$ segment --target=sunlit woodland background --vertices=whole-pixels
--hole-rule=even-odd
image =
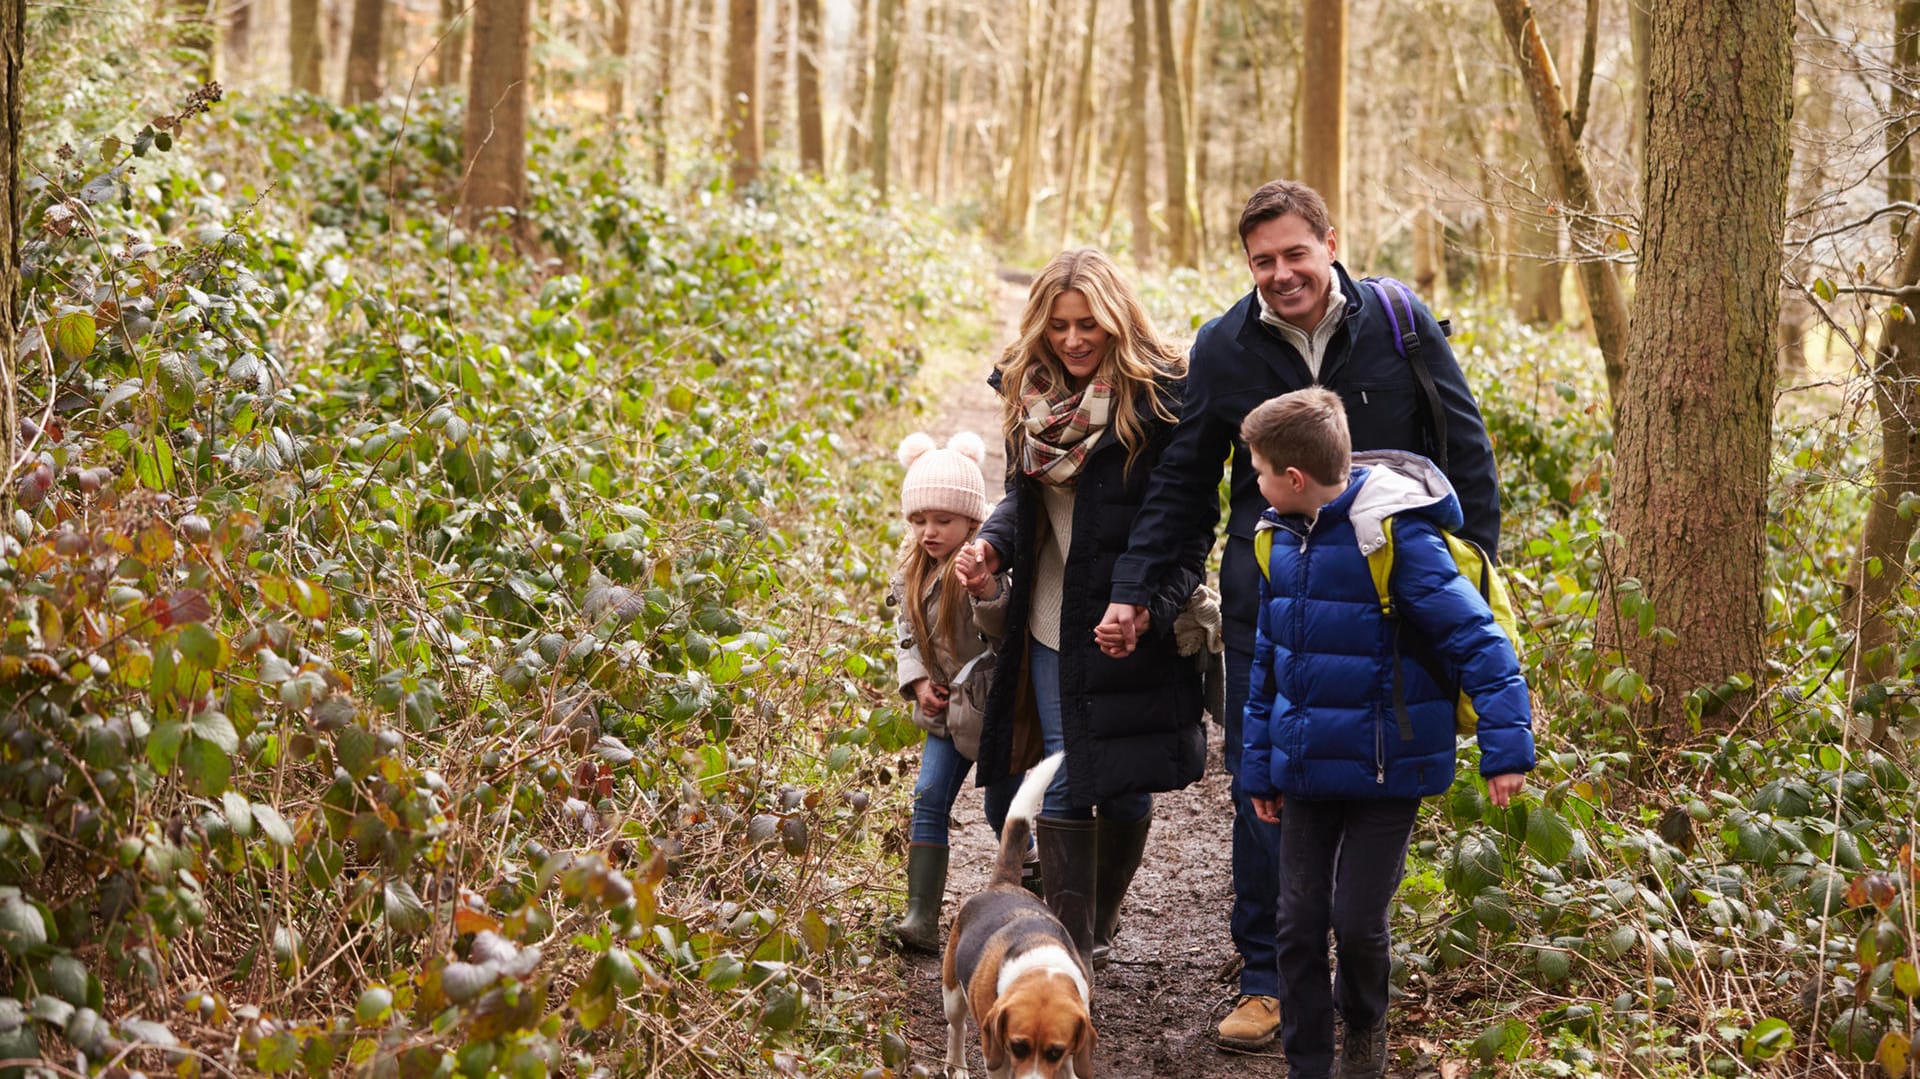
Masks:
[[[894,905],[916,734],[893,691],[884,583],[899,539],[891,442],[942,414],[922,372],[978,372],[1001,342],[993,288],[1066,244],[1101,244],[1131,264],[1161,323],[1183,337],[1246,289],[1233,222],[1257,182],[1296,175],[1330,194],[1346,264],[1407,279],[1445,317],[1500,454],[1507,565],[1520,598],[1545,752],[1533,794],[1509,811],[1488,807],[1471,769],[1425,819],[1396,917],[1401,985],[1450,1003],[1409,1070],[1520,1075],[1907,1074],[1920,986],[1913,901],[1916,440],[1920,272],[1911,145],[1920,80],[1920,2],[1736,1],[1715,5],[1435,0],[725,0],[190,0],[180,3],[0,2],[1,334],[5,535],[0,537],[0,1070],[46,1073],[922,1074],[939,1049],[906,1044],[897,969],[876,929]]]

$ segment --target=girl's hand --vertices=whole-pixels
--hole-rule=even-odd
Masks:
[[[975,600],[986,601],[995,599],[1000,595],[999,577],[994,574],[980,575],[978,581],[961,576],[961,582],[967,593]]]
[[[949,691],[947,687],[934,685],[929,678],[922,678],[913,683],[911,688],[921,709],[930,716],[938,716],[944,714],[948,706]]]
[[[1525,781],[1525,773],[1510,773],[1487,778],[1489,799],[1496,807],[1504,807],[1523,789]]]
[[[976,540],[962,546],[954,557],[953,568],[970,595],[979,595],[976,589],[986,590],[994,574],[998,571],[1000,561],[997,551],[984,540]]]

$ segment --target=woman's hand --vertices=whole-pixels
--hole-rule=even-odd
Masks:
[[[910,685],[916,700],[923,711],[930,716],[942,716],[948,707],[949,691],[948,687],[932,684],[930,678],[921,678]]]
[[[1000,568],[1000,559],[997,551],[984,540],[976,540],[971,543],[963,545],[954,557],[953,569],[970,595],[980,599],[991,595],[993,578]]]

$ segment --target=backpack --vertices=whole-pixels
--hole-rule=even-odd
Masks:
[[[1520,643],[1515,606],[1503,573],[1478,545],[1442,528],[1440,533],[1459,572],[1471,582],[1491,610],[1495,622],[1518,653]],[[1396,548],[1393,535],[1394,517],[1387,517],[1382,523],[1386,543],[1366,557],[1383,618],[1394,625],[1394,671],[1393,704],[1400,741],[1413,741],[1414,734],[1405,699],[1400,638],[1404,627],[1395,606],[1390,587]],[[1477,731],[1478,714],[1467,692],[1456,689],[1455,716],[1456,735],[1472,737]],[[1261,529],[1254,537],[1255,558],[1262,577],[1271,582],[1269,563],[1273,540],[1273,529]]]
[[[1425,398],[1433,439],[1433,453],[1429,455],[1444,473],[1448,470],[1447,449],[1446,410],[1432,375],[1422,355],[1414,312],[1412,290],[1402,282],[1389,277],[1368,277],[1360,282],[1373,291],[1388,313],[1396,353],[1409,364]],[[1449,319],[1438,322],[1442,336],[1450,336],[1452,328]]]

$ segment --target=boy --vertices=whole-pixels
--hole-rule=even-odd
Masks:
[[[1315,386],[1271,399],[1249,413],[1241,429],[1269,509],[1257,526],[1274,540],[1262,582],[1249,698],[1244,718],[1243,781],[1259,819],[1280,825],[1279,953],[1281,1036],[1292,1079],[1373,1079],[1384,1074],[1390,944],[1388,916],[1421,798],[1447,791],[1455,774],[1455,686],[1467,692],[1478,711],[1482,768],[1493,803],[1506,806],[1535,762],[1528,691],[1513,648],[1475,587],[1461,576],[1439,530],[1458,528],[1462,511],[1449,482],[1427,458],[1397,450],[1351,455],[1345,407],[1334,392]],[[1391,577],[1392,617],[1383,612],[1366,556],[1385,544],[1389,530],[1395,549]],[[1338,964],[1331,992],[1327,976],[1329,927],[1336,936]],[[1346,1031],[1337,1063],[1333,1034],[1337,1009]]]

